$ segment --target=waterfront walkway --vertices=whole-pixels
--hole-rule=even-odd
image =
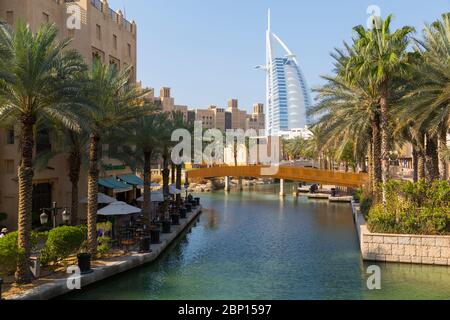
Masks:
[[[193,169],[187,172],[188,179],[205,179],[223,177],[250,178],[269,178],[294,181],[323,184],[346,187],[356,188],[361,187],[367,183],[369,179],[368,174],[362,173],[350,173],[326,170],[313,169],[309,168],[299,167],[280,166],[270,170],[269,167],[259,166],[225,166],[197,169]]]
[[[109,261],[102,261],[102,266],[93,267],[93,273],[81,276],[81,288],[86,286],[140,266],[150,263],[157,259],[182,232],[193,224],[198,218],[202,211],[202,206],[196,208],[190,213],[187,214],[187,219],[180,219],[180,225],[176,226],[172,225],[170,234],[161,234],[161,243],[157,245],[151,245],[152,253],[130,253],[130,255],[119,257]],[[59,274],[55,274],[46,278],[37,280],[37,285],[24,293],[19,295],[6,297],[9,300],[47,300],[55,298],[71,292],[67,285],[67,278],[71,275]]]

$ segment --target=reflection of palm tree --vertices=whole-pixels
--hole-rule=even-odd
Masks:
[[[72,106],[76,105],[78,89],[76,80],[85,67],[80,55],[74,51],[67,49],[70,41],[57,42],[57,28],[50,25],[43,25],[35,35],[28,26],[19,22],[14,32],[5,24],[0,24],[0,106],[0,120],[3,121],[8,118],[12,118],[19,122],[21,126],[20,136],[21,158],[18,170],[19,195],[18,206],[18,249],[24,253],[24,258],[19,260],[16,276],[17,283],[25,283],[31,280],[29,265],[31,224],[33,165],[34,131],[38,121],[45,118],[58,120],[66,126],[73,129],[78,129],[77,118]]]

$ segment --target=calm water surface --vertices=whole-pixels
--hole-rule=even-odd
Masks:
[[[155,263],[126,273],[89,287],[80,292],[64,297],[71,299],[278,299],[450,299],[450,268],[396,264],[378,264],[382,270],[382,291],[369,291],[366,286],[368,264],[361,260],[356,233],[353,224],[350,204],[329,204],[323,201],[311,201],[304,198],[295,199],[290,197],[280,201],[276,187],[265,186],[239,193],[217,193],[201,195],[203,206],[212,210],[205,210],[196,226],[182,237]]]

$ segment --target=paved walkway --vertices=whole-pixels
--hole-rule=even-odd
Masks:
[[[104,265],[93,268],[93,273],[81,276],[81,287],[83,287],[137,267],[138,267],[156,260],[167,248],[183,231],[194,223],[202,211],[202,207],[198,207],[188,214],[186,219],[180,219],[180,226],[172,226],[172,233],[168,234],[161,234],[161,244],[151,246],[152,252],[144,254],[133,253],[128,256],[120,257],[109,261],[105,261]],[[67,285],[67,278],[71,275],[56,274],[45,279],[37,280],[44,283],[37,286],[22,294],[9,297],[8,300],[48,300],[71,292]]]

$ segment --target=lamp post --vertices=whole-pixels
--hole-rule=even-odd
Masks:
[[[51,208],[42,208],[41,210],[42,214],[40,216],[40,221],[42,225],[43,225],[47,224],[50,217],[49,216],[46,212],[49,212],[53,220],[53,228],[56,228],[56,219],[58,212],[62,210],[62,219],[64,224],[68,224],[70,220],[70,213],[68,208],[66,207],[57,207],[57,203],[53,202]]]

